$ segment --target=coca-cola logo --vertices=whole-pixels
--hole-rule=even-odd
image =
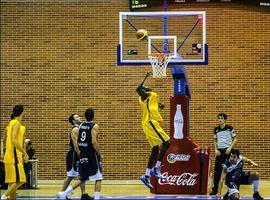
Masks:
[[[186,172],[179,175],[169,175],[169,173],[168,172],[164,172],[162,175],[163,178],[159,179],[158,182],[161,185],[166,185],[183,186],[187,186],[191,187],[197,184],[199,182],[196,179],[196,178],[198,175],[198,173],[190,173]]]
[[[170,153],[169,155],[168,153],[167,160],[169,163],[175,163],[177,161],[189,161],[189,160],[191,156],[188,154],[176,154]]]

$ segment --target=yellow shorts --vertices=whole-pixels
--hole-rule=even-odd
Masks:
[[[9,183],[22,182],[26,182],[26,178],[23,164],[21,163],[17,163],[19,164],[5,164],[5,183]]]
[[[170,140],[170,138],[161,127],[159,124],[159,122],[155,120],[150,120],[152,121],[144,122],[142,123],[142,127],[145,134],[146,134],[146,138],[147,138],[150,145],[152,147],[159,145],[166,141]]]

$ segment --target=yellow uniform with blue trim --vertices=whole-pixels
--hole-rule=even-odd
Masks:
[[[142,113],[143,111],[142,118],[142,127],[147,139],[148,139],[150,146],[153,147],[161,144],[166,141],[170,140],[170,138],[161,127],[159,124],[159,121],[163,121],[163,119],[158,110],[159,97],[158,97],[157,93],[153,92],[149,92],[149,94],[148,98],[142,101],[141,97],[139,97],[139,102],[142,108]]]
[[[12,132],[13,126],[17,123],[19,123],[19,121],[15,119],[12,119],[7,127],[7,128],[6,149],[4,157],[5,169],[5,182],[8,183],[22,182],[26,182],[26,178],[24,169],[23,158],[22,152],[16,149],[13,144],[12,141]],[[24,140],[25,126],[21,125],[20,126],[19,131],[17,137],[19,146],[20,145],[23,149]]]

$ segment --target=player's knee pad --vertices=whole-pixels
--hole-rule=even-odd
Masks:
[[[164,149],[168,149],[170,145],[170,141],[167,141],[163,143],[163,147]]]
[[[255,179],[259,179],[259,175],[260,176],[258,172],[254,172]]]
[[[152,148],[151,155],[157,155],[159,153],[159,149],[158,146],[155,146]]]
[[[254,180],[258,180],[259,178],[259,173],[257,172],[255,172],[251,174],[250,177],[251,182]]]

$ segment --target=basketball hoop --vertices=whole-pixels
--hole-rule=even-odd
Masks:
[[[165,53],[154,53],[149,55],[149,59],[151,62],[153,74],[153,78],[161,78],[166,77],[166,72],[167,66],[173,56],[173,54]]]

